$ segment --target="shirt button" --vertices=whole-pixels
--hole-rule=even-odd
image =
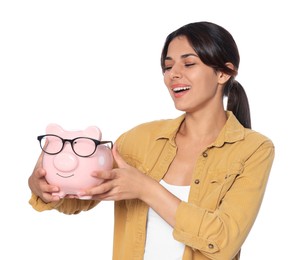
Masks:
[[[204,158],[208,157],[208,154],[205,152],[203,152],[202,155]]]
[[[208,248],[211,249],[215,248],[214,247],[214,245],[210,243],[209,245],[208,243]]]
[[[194,182],[195,184],[199,184],[200,182],[199,178],[198,180],[197,178]]]

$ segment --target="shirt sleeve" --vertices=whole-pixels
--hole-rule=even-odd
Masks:
[[[176,213],[176,222],[173,233],[175,239],[200,252],[211,259],[232,259],[239,251],[248,234],[249,233],[258,213],[263,197],[274,157],[274,145],[270,140],[266,140],[248,159],[247,157],[243,163],[243,169],[241,173],[233,177],[232,184],[227,189],[224,195],[220,195],[221,199],[215,210],[207,209],[191,203],[181,202]]]
[[[81,212],[82,211],[86,211],[91,209],[97,205],[100,201],[89,200],[71,199],[61,199],[60,201],[56,202],[46,203],[39,198],[39,197],[32,193],[32,195],[29,201],[29,203],[36,211],[40,212],[53,209],[57,210],[62,213],[67,214],[77,214]]]

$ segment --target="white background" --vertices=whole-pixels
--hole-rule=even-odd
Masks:
[[[102,130],[104,139],[116,140],[119,134],[141,122],[177,116],[181,113],[176,111],[163,83],[159,60],[165,37],[171,32],[186,23],[203,20],[211,21],[220,24],[232,33],[240,49],[241,63],[237,79],[244,86],[250,100],[253,128],[270,137],[276,145],[276,155],[263,204],[255,224],[242,249],[242,260],[275,259],[306,259],[305,248],[305,210],[305,129],[305,65],[305,28],[306,20],[301,1],[273,1],[269,0],[251,1],[198,1],[194,0],[156,1],[78,1],[54,0],[20,1],[9,0],[0,2],[0,112],[1,208],[0,236],[1,240],[0,259],[60,260],[65,259],[111,259],[113,222],[113,202],[104,202],[94,209],[74,216],[67,216],[54,211],[38,213],[29,206],[30,192],[26,183],[40,152],[36,136],[44,133],[46,125],[51,122],[60,124],[67,129],[82,129],[90,125],[98,125]]]

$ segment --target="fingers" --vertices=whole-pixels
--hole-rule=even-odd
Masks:
[[[81,192],[77,194],[80,196],[92,196],[94,200],[95,199],[100,199],[100,200],[104,198],[108,192],[109,192],[113,189],[114,185],[112,181],[104,181],[103,183],[99,185]]]
[[[33,175],[35,175],[35,177],[40,179],[46,176],[46,171],[42,168],[38,168],[34,171]]]
[[[102,180],[102,184],[99,185],[78,193],[78,196],[92,196],[94,200],[95,199],[94,196],[99,197],[99,199],[102,199],[102,194],[106,193],[112,189],[113,187],[113,180],[117,178],[116,171],[114,170],[110,170],[108,171],[97,171],[92,173],[92,176]]]
[[[46,203],[55,202],[60,200],[61,198],[59,196],[55,196],[49,193],[42,193],[42,196],[40,198]]]
[[[28,180],[28,184],[32,192],[39,197],[46,203],[54,201],[58,201],[60,198],[57,196],[53,196],[52,193],[57,192],[59,191],[59,187],[52,185],[50,185],[47,181],[45,177],[46,175],[46,171],[42,167],[42,165],[43,153],[41,153],[37,161],[31,176],[30,176]]]
[[[117,149],[117,147],[116,142],[113,147],[112,152],[114,158],[119,168],[127,168],[129,166],[124,160],[119,153]]]
[[[118,200],[127,198],[133,198],[137,197],[135,190],[133,187],[135,182],[134,179],[137,174],[137,170],[133,167],[126,163],[119,153],[116,144],[115,144],[112,150],[113,157],[118,167],[111,170],[105,171],[97,171],[91,175],[104,181],[101,184],[95,187],[86,190],[78,194],[80,196],[90,196],[94,199],[99,200]]]
[[[116,171],[114,170],[110,170],[108,171],[97,171],[92,173],[92,176],[103,180],[111,180],[116,178]]]

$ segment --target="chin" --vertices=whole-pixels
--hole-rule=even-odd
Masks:
[[[189,108],[188,107],[176,104],[175,103],[175,108],[180,111],[185,112],[189,112],[187,111],[191,109]]]

